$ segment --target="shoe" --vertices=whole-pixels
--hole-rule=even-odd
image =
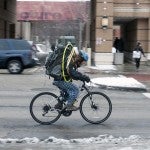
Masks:
[[[54,107],[56,109],[57,109],[61,110],[63,106],[62,103],[58,102]]]
[[[66,108],[66,110],[72,111],[76,111],[80,108],[73,105],[67,105]]]

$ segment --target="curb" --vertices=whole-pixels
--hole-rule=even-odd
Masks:
[[[109,86],[100,84],[96,84],[99,88],[103,89],[114,90],[127,91],[141,92],[147,92],[147,89],[146,88],[132,87],[125,87],[113,86]]]

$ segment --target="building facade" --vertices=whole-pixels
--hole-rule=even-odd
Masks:
[[[144,50],[148,59],[150,59],[150,0],[92,0],[91,3],[91,27],[90,42],[92,50],[92,56],[94,64],[112,64],[113,62],[114,56],[112,53],[112,48],[114,41],[116,37],[123,39],[124,45],[124,49],[120,52],[123,53],[124,61],[128,61],[128,60],[132,59],[132,51],[138,41],[140,41],[142,44]]]
[[[0,38],[15,38],[15,32],[16,16],[16,0],[1,0],[0,3]]]
[[[45,41],[45,40],[50,42],[51,44],[56,42],[57,39],[61,36],[75,36],[76,38],[77,46],[81,47],[81,45],[84,45],[84,41],[82,41],[83,37],[83,30],[89,16],[88,12],[90,8],[90,1],[59,1],[43,1],[45,0],[38,1],[34,1],[30,0],[26,1],[18,0],[17,3],[17,18],[18,22],[17,29],[17,33],[16,31],[17,36],[23,38],[37,42]]]
[[[55,33],[61,33],[61,35],[65,33],[69,35],[70,32],[72,35],[76,34],[78,40],[79,46],[82,40],[82,46],[91,48],[92,60],[93,64],[112,64],[114,59],[114,55],[112,53],[112,47],[114,43],[116,37],[121,38],[123,42],[123,49],[119,52],[123,54],[123,62],[127,61],[132,59],[132,51],[138,41],[141,41],[145,54],[150,61],[150,0],[90,0],[91,9],[89,9],[89,0],[87,5],[81,2],[78,7],[76,3],[72,4],[71,2],[71,8],[67,3],[63,4],[56,3],[59,5],[58,9],[54,9],[50,4],[43,1],[40,5],[40,9],[35,8],[37,4],[22,9],[25,5],[22,0],[22,8],[19,6],[20,10],[19,15],[19,19],[21,25],[17,26],[17,30],[15,31],[16,27],[16,23],[18,12],[16,0],[1,0],[0,7],[0,38],[7,38],[24,37],[25,39],[32,40],[37,33],[41,35],[45,34],[49,35],[52,29]],[[40,29],[51,27],[51,29],[51,30],[43,30]],[[63,5],[63,11],[59,10]],[[51,34],[51,38],[55,36],[55,34]],[[60,24],[58,20],[63,20]],[[43,23],[43,27],[40,27],[41,23]],[[46,7],[43,7],[43,4],[46,4]],[[80,6],[81,10],[80,12],[78,8]],[[53,11],[49,13],[48,9]],[[74,25],[75,31],[72,30]],[[68,10],[72,10],[70,14]],[[66,26],[64,31],[63,26]],[[26,10],[31,9],[30,12]],[[37,10],[39,11],[34,11],[34,9]],[[38,25],[38,21],[40,21]],[[36,28],[33,27],[36,26]]]

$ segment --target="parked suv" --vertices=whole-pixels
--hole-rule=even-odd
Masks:
[[[0,69],[8,69],[8,71],[12,74],[17,74],[22,73],[23,70],[27,68],[33,67],[38,64],[39,61],[38,60],[35,55],[35,51],[32,49],[32,45],[27,41],[26,40],[12,39],[0,39]]]

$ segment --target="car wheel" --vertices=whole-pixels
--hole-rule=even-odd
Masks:
[[[8,71],[12,74],[18,74],[22,72],[23,71],[23,67],[22,64],[19,60],[11,60],[10,62],[9,60],[7,67]]]

